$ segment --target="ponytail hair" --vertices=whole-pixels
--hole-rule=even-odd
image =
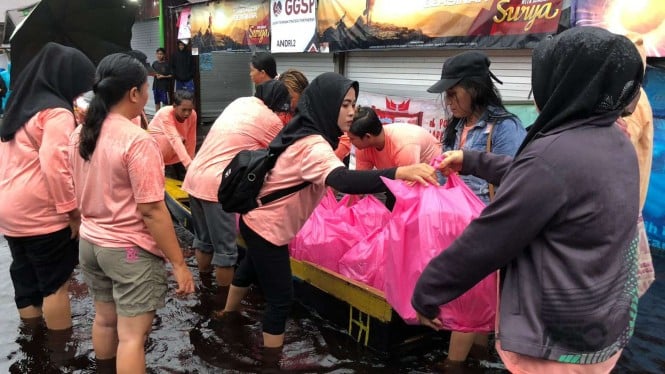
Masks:
[[[109,113],[110,108],[120,102],[128,91],[135,87],[140,90],[147,79],[147,72],[143,65],[135,58],[123,53],[115,53],[102,59],[97,67],[93,91],[94,95],[88,107],[85,121],[81,130],[79,142],[79,154],[84,160],[89,161],[96,147],[97,141],[102,129],[102,125]]]

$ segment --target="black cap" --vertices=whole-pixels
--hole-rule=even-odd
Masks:
[[[460,82],[463,78],[470,77],[485,77],[491,74],[489,70],[490,61],[486,55],[480,52],[472,51],[468,51],[457,55],[450,58],[445,61],[442,68],[441,79],[426,90],[431,93],[441,93],[454,86]]]

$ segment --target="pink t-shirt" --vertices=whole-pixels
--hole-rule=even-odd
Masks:
[[[187,168],[190,164],[194,155],[196,144],[196,137],[197,115],[195,111],[182,123],[176,120],[173,106],[165,106],[158,111],[148,126],[148,132],[157,140],[165,165],[171,165],[180,162]]]
[[[338,146],[335,150],[335,153],[338,158],[343,161],[350,153],[351,149],[351,142],[347,134],[346,133],[339,137],[339,142]]]
[[[345,166],[337,157],[331,147],[321,135],[310,135],[297,141],[286,149],[280,156],[259,193],[259,198],[272,192],[300,184],[304,181],[308,181],[312,184],[288,196],[255,209],[244,215],[243,219],[248,227],[268,241],[275,245],[280,246],[288,244],[301,228],[309,217],[324,195],[326,190],[325,181],[332,170]]]
[[[434,158],[438,156],[442,153],[441,143],[427,130],[417,125],[397,123],[384,126],[385,142],[384,148],[380,151],[373,147],[360,150],[356,150],[356,170],[369,170],[373,168],[382,169],[416,164],[422,162],[428,163]]]
[[[81,127],[77,128],[70,139],[70,158],[82,219],[80,233],[81,237],[99,246],[108,247],[128,247],[137,246],[157,255],[164,257],[146,226],[136,204],[157,202],[164,200],[164,166],[156,141],[142,129],[123,116],[111,112],[105,120],[93,154],[89,162],[84,161],[78,153],[79,135]]]
[[[6,236],[21,237],[48,234],[62,229],[68,226],[68,212],[76,208],[76,200],[71,173],[67,159],[67,147],[70,135],[76,126],[73,112],[63,108],[44,109],[34,115],[15,135],[13,140],[6,142],[0,142],[0,203],[0,232]],[[31,141],[30,135],[36,144]]]
[[[266,148],[283,127],[283,123],[276,114],[266,107],[260,99],[253,97],[242,97],[229,104],[213,125],[197,154],[188,169],[182,188],[194,197],[211,202],[218,202],[217,194],[223,170],[239,151]]]

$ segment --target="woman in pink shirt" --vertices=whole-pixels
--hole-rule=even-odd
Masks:
[[[15,293],[15,300],[21,319],[34,321],[42,316],[50,330],[66,330],[72,325],[68,291],[69,279],[78,261],[78,244],[77,239],[80,221],[72,179],[67,160],[67,146],[70,135],[76,126],[73,111],[73,102],[75,98],[92,87],[94,64],[78,50],[50,42],[36,55],[16,81],[14,91],[10,99],[0,132],[2,139],[0,146],[0,187],[0,231],[7,239],[12,257],[10,271]]]
[[[251,284],[257,283],[263,290],[266,306],[263,322],[263,340],[265,348],[280,348],[283,344],[285,326],[293,298],[293,288],[288,248],[288,244],[302,226],[324,195],[327,185],[346,193],[372,193],[386,190],[380,176],[416,181],[423,183],[436,183],[435,170],[427,164],[421,164],[389,169],[365,171],[349,171],[335,155],[334,150],[343,131],[348,131],[353,119],[358,88],[358,83],[335,73],[324,73],[313,80],[301,97],[296,115],[270,144],[270,148],[282,152],[262,188],[259,197],[286,188],[298,185],[305,181],[312,183],[299,191],[253,210],[242,216],[240,223],[240,231],[247,244],[247,253],[240,263],[231,285],[224,313],[237,311],[243,298]]]
[[[69,157],[81,214],[80,265],[95,306],[95,315],[92,331],[93,346],[97,359],[108,364],[117,356],[117,372],[140,373],[145,371],[144,343],[152,324],[156,309],[164,305],[166,286],[165,258],[171,262],[175,278],[178,284],[177,293],[191,293],[194,289],[192,276],[184,261],[164,199],[163,164],[157,144],[152,137],[129,120],[140,114],[148,98],[147,72],[135,58],[120,53],[107,56],[99,64],[93,90],[95,94],[89,105],[84,125],[77,128],[70,138]]]
[[[157,141],[165,164],[170,177],[182,180],[185,175],[184,169],[188,168],[194,156],[196,144],[197,113],[194,109],[194,94],[188,91],[181,90],[174,93],[174,102],[172,106],[165,106],[158,111],[148,126],[148,131]]]
[[[237,99],[228,105],[212,126],[198,153],[188,169],[182,188],[190,194],[190,206],[195,237],[193,246],[196,250],[196,258],[200,272],[210,272],[214,265],[217,285],[221,287],[228,287],[232,280],[238,256],[236,241],[237,234],[235,214],[225,212],[218,201],[217,194],[223,171],[231,160],[240,150],[266,148],[273,139],[290,119],[290,99],[288,90],[282,82],[275,80],[270,80],[257,86],[255,97],[246,97]]]

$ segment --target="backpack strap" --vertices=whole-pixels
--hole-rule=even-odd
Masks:
[[[489,131],[487,139],[486,148],[486,153],[490,153],[492,149],[492,139],[495,126],[495,122],[490,122],[486,125],[489,127]],[[495,192],[495,187],[492,183],[488,184],[489,192],[489,199],[491,202],[494,198]]]
[[[269,194],[263,197],[258,199],[259,206],[263,206],[281,198],[292,194],[306,187],[312,183],[308,182],[303,182],[299,184],[291,187],[290,187],[279,190]]]

